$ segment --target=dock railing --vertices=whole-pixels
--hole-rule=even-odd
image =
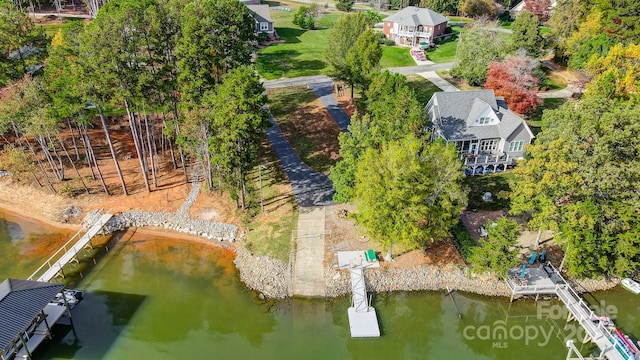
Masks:
[[[49,281],[58,273],[63,271],[63,268],[71,259],[76,258],[79,252],[89,245],[92,239],[112,217],[109,211],[99,217],[96,222],[91,225],[87,230],[81,229],[74,235],[61,247],[52,255],[35,271],[26,280]]]

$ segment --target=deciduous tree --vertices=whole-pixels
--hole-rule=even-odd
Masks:
[[[640,46],[632,43],[626,46],[619,44],[612,47],[604,57],[593,57],[586,66],[593,78],[587,86],[585,96],[600,96],[613,99],[628,100],[640,100],[640,68],[638,65],[640,62]]]
[[[508,55],[503,62],[491,62],[489,69],[489,76],[485,84],[485,89],[493,89],[496,95],[504,97],[506,102],[510,109],[518,113],[525,114],[533,112],[542,101],[537,95],[537,91],[540,81],[536,75],[539,65],[538,61],[522,52],[516,55]]]
[[[475,21],[465,27],[465,31],[461,33],[459,38],[455,65],[451,70],[451,74],[456,77],[464,78],[470,84],[475,86],[483,84],[487,76],[488,69],[491,62],[500,60],[504,56],[506,45],[502,38],[493,30],[499,25],[495,22]]]
[[[538,19],[540,23],[544,23],[550,18],[551,14],[551,0],[527,0],[524,6],[524,10],[528,11],[535,15]]]
[[[528,11],[522,11],[518,16],[511,26],[513,32],[512,39],[512,50],[525,49],[530,56],[538,57],[544,54],[546,46],[544,37],[540,34],[538,18],[532,13]]]
[[[492,272],[500,278],[505,278],[508,274],[508,270],[518,265],[519,261],[519,251],[515,247],[516,242],[519,234],[519,225],[516,221],[510,220],[505,217],[502,217],[495,222],[489,221],[485,226],[488,235],[486,239],[482,241],[482,245],[478,247],[474,247],[469,261],[476,272],[482,272],[487,271]]]
[[[556,47],[556,55],[566,57],[567,41],[579,28],[579,24],[585,20],[587,9],[585,2],[580,0],[563,0],[558,2],[557,6],[555,7],[551,17],[545,25],[552,29],[552,34],[554,38]]]
[[[422,0],[420,3],[420,7],[424,7],[440,13],[449,14],[455,14],[460,3],[460,0]]]
[[[405,77],[400,74],[395,74],[386,71],[374,74],[366,94],[366,108],[363,113],[357,112],[352,116],[348,132],[341,133],[339,136],[341,160],[332,168],[330,176],[333,182],[336,193],[333,200],[342,202],[352,200],[354,195],[355,181],[355,171],[361,155],[368,149],[380,149],[383,143],[404,138],[409,135],[420,136],[426,125],[425,114],[411,89],[407,86]]]
[[[204,0],[190,3],[184,8],[181,18],[182,22],[182,33],[177,45],[176,54],[178,60],[180,89],[183,100],[199,104],[204,93],[214,88],[216,84],[220,82],[223,74],[236,67],[250,64],[252,54],[254,50],[252,44],[256,39],[255,30],[255,20],[250,14],[246,5],[236,0]]]
[[[391,248],[394,243],[402,243],[411,247],[425,247],[427,244],[447,238],[451,227],[456,222],[468,199],[462,185],[463,177],[462,164],[458,161],[455,146],[441,142],[429,143],[410,135],[400,140],[390,142],[382,146],[381,150],[369,149],[363,155],[356,171],[356,186],[355,191],[358,207],[357,220],[366,227],[370,236],[389,249],[387,259],[391,259]]]
[[[607,274],[627,275],[640,265],[639,241],[640,217],[640,195],[637,190],[637,180],[640,176],[640,128],[636,119],[640,118],[640,107],[634,102],[621,103],[599,97],[588,97],[577,103],[569,102],[557,110],[544,112],[542,130],[534,144],[528,148],[528,157],[515,171],[511,212],[516,214],[531,213],[529,228],[553,230],[566,253],[566,269],[571,275],[592,276]]]
[[[466,14],[471,17],[475,18],[484,17],[491,19],[495,19],[498,15],[498,8],[493,0],[462,0],[459,8],[462,13]]]
[[[359,36],[352,49],[348,52],[346,61],[352,84],[360,87],[363,92],[366,90],[370,82],[370,78],[373,73],[378,71],[379,62],[382,56],[382,49],[375,32],[369,28]]]

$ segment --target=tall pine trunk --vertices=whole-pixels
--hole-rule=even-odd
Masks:
[[[106,194],[110,196],[110,193],[102,175],[100,168],[99,168],[95,154],[87,132],[86,125],[83,126],[85,141],[87,145],[87,150],[88,150],[87,154],[89,161],[93,161],[93,163],[95,167],[98,174],[99,179]]]
[[[123,189],[124,195],[128,195],[126,186],[117,158],[110,135],[107,123],[101,106],[97,105],[102,125],[104,129],[107,142],[108,142],[109,147],[120,181]]]
[[[125,99],[125,105],[127,113],[129,119],[130,129],[136,150],[137,155],[142,173],[143,178],[145,186],[148,192],[150,192],[150,188],[148,180],[144,162],[141,153],[140,148],[141,146],[139,142],[139,138],[137,134],[137,127],[135,124],[135,119],[131,109],[129,101]]]

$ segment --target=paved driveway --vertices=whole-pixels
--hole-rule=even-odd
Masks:
[[[339,105],[333,94],[333,90],[332,88],[333,82],[321,82],[317,83],[313,83],[309,84],[310,89],[316,94],[339,127],[341,131],[346,132],[350,123],[350,119],[347,114]]]
[[[331,180],[326,175],[316,172],[304,164],[283,135],[274,118],[270,114],[270,121],[273,125],[266,130],[267,136],[272,146],[282,165],[291,185],[297,200],[300,206],[311,206],[331,204],[333,196],[335,192],[333,188]]]

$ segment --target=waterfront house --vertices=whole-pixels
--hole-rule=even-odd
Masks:
[[[448,18],[438,13],[426,8],[421,8],[409,6],[388,17],[383,20],[383,32],[386,38],[394,41],[398,45],[418,46],[421,42],[429,44],[433,42],[435,38],[444,34],[448,23]]]
[[[509,110],[503,98],[495,96],[493,90],[479,90],[477,91],[441,92],[434,93],[425,108],[430,121],[430,129],[433,139],[441,138],[448,142],[453,142],[457,147],[461,158],[465,160],[465,165],[474,173],[478,172],[506,170],[507,166],[513,165],[514,160],[522,159],[527,146],[535,136],[522,118]]]

